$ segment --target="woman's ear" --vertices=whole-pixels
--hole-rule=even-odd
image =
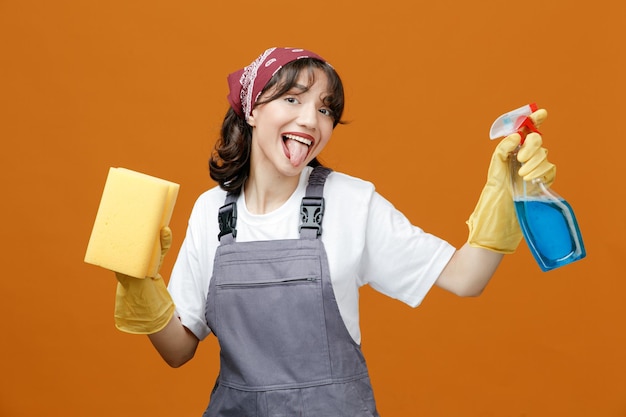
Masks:
[[[251,127],[255,127],[256,122],[255,121],[256,108],[255,110],[254,108],[248,118],[247,122]]]

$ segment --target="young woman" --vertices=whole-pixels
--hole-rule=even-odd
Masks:
[[[147,334],[167,363],[176,368],[192,358],[199,342],[213,332],[220,342],[221,370],[204,416],[378,416],[360,341],[358,291],[364,284],[416,307],[434,284],[461,296],[478,296],[486,286],[505,253],[513,252],[521,239],[508,183],[507,156],[521,142],[519,133],[503,139],[494,152],[487,184],[469,221],[469,242],[457,250],[445,241],[418,228],[375,191],[373,184],[323,167],[316,161],[342,117],[344,97],[341,79],[325,60],[311,51],[289,48],[270,48],[244,69],[229,75],[229,109],[209,165],[212,178],[220,184],[199,197],[190,216],[188,230],[167,288],[160,277],[141,280],[117,274],[116,326],[125,332]],[[529,133],[519,155],[525,180],[541,177],[549,183],[554,179],[555,167],[547,161],[539,133]],[[169,229],[162,230],[163,256],[172,242]],[[531,115],[537,125],[545,119],[545,109]]]

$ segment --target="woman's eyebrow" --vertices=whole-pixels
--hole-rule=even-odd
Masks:
[[[297,83],[293,85],[290,90],[298,90],[302,92],[304,92],[308,90],[309,88],[310,87],[306,86],[299,84],[298,85]]]

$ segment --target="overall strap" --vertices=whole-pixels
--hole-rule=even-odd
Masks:
[[[306,239],[316,239],[322,234],[322,223],[324,211],[324,202],[323,193],[324,185],[328,175],[333,171],[329,168],[321,166],[316,166],[310,174],[305,196],[302,200],[300,212],[301,219],[301,223],[299,227],[300,237]]]
[[[225,203],[218,211],[218,222],[220,229],[218,236],[218,239],[222,245],[234,242],[237,234],[236,226],[237,220],[237,210],[236,201],[239,195],[229,192],[226,197]]]
[[[314,168],[309,177],[306,193],[302,200],[300,212],[301,222],[299,229],[301,238],[316,239],[320,236],[322,231],[321,227],[324,210],[324,204],[323,191],[325,182],[332,169],[322,166],[318,166]],[[221,244],[228,244],[234,242],[237,234],[236,226],[237,220],[237,210],[236,201],[239,194],[232,193],[228,193],[225,200],[225,204],[218,210],[218,222],[220,230],[218,238]]]

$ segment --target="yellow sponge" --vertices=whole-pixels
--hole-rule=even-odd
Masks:
[[[84,261],[88,263],[137,278],[154,277],[158,272],[160,257],[160,229],[169,224],[179,190],[179,184],[123,168],[110,168],[88,245]]]

